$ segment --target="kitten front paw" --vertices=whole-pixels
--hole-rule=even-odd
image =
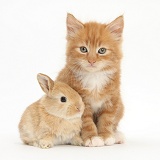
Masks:
[[[102,138],[98,136],[93,136],[95,137],[92,137],[86,140],[84,144],[84,146],[89,147],[97,147],[104,146],[104,142]]]
[[[39,143],[39,147],[43,149],[48,149],[52,147],[53,147],[53,143],[49,141],[45,140],[40,140]]]
[[[112,136],[109,137],[104,140],[105,145],[110,146],[114,144],[115,144],[116,141],[114,137]]]

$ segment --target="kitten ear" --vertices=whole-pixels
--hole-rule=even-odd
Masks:
[[[37,79],[43,91],[47,94],[48,94],[51,89],[52,89],[54,85],[54,81],[52,79],[46,75],[44,74],[40,73],[37,75]]]
[[[120,41],[121,39],[123,30],[124,24],[123,16],[120,16],[117,18],[109,24],[107,25],[107,29],[108,29],[115,39],[115,40]]]
[[[66,35],[72,38],[74,37],[78,30],[83,28],[84,27],[82,23],[76,19],[73,15],[68,13],[67,16],[67,21],[66,19],[67,27],[67,34],[69,35]]]

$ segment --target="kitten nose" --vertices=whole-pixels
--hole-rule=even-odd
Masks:
[[[88,62],[92,65],[97,61],[93,59],[89,59]]]

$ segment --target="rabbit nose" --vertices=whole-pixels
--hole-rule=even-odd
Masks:
[[[76,106],[76,110],[81,111],[81,106],[77,105]]]

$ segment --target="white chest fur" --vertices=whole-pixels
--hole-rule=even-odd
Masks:
[[[102,90],[105,85],[109,83],[110,79],[112,76],[114,72],[115,71],[101,71],[97,72],[83,72],[76,76],[78,77],[78,78],[81,82],[84,89],[89,89],[87,90],[92,91],[94,90],[98,91],[98,92]]]
[[[106,97],[103,99],[94,99],[94,96],[100,92],[101,92],[101,91],[105,86],[106,85],[110,82],[112,77],[115,72],[115,70],[110,70],[108,71],[92,72],[82,72],[81,74],[77,75],[77,77],[81,82],[83,88],[86,89],[91,92],[91,94],[88,98],[87,96],[87,100],[91,106],[91,107],[95,113],[101,108],[103,104],[108,98]]]

